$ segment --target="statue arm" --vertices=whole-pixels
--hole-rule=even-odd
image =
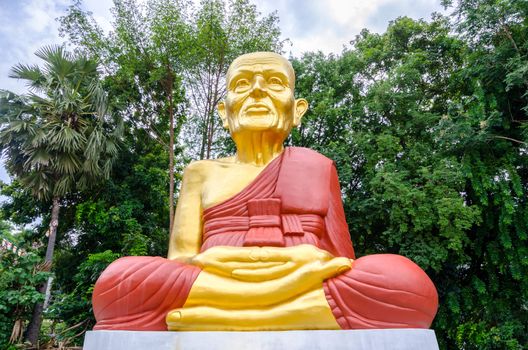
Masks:
[[[351,259],[355,259],[354,250],[345,216],[341,194],[341,192],[337,170],[333,164],[330,171],[329,195],[330,194],[328,209],[325,219],[326,235],[322,241],[322,244],[321,248],[327,250],[337,256],[347,257]]]
[[[201,197],[203,178],[203,173],[201,170],[200,162],[193,162],[187,166],[184,171],[179,198],[169,244],[168,258],[177,260],[188,261],[194,256],[199,253],[202,240],[202,217],[203,211]]]

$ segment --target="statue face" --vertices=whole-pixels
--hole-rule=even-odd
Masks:
[[[295,100],[293,92],[295,79],[293,70],[289,62],[280,55],[266,52],[259,52],[241,56],[234,61],[227,72],[227,96],[225,102],[219,105],[219,111],[224,121],[224,126],[228,127],[232,134],[243,130],[260,131],[273,131],[288,134],[292,127],[298,125],[307,107],[307,103],[304,99]]]

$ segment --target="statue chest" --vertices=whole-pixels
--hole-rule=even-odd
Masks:
[[[231,198],[240,192],[250,184],[262,171],[264,167],[245,166],[238,164],[222,164],[214,167],[206,172],[201,194],[202,206],[205,209],[209,208]]]

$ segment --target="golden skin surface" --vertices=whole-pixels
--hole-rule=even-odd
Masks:
[[[234,157],[229,157],[218,160],[210,161],[202,161],[199,166],[203,168],[203,173],[213,172],[214,176],[209,176],[202,186],[202,205],[205,210],[228,199],[242,190],[252,181],[256,178],[265,167],[261,166],[256,166],[252,164],[240,163],[236,162]]]
[[[282,153],[284,141],[293,127],[298,126],[309,105],[304,99],[295,99],[293,94],[295,78],[291,64],[279,54],[260,52],[241,56],[234,61],[227,72],[227,99],[217,107],[224,124],[229,130],[237,148],[236,156],[215,160],[204,160],[191,163],[185,170],[170,243],[168,257],[201,267],[202,271],[194,283],[184,307],[168,312],[167,323],[170,330],[276,330],[299,329],[340,329],[326,301],[322,287],[323,281],[350,269],[352,262],[345,258],[335,258],[329,253],[310,245],[290,247],[213,247],[200,254],[203,210],[219,203],[235,195],[245,188],[271,161]]]

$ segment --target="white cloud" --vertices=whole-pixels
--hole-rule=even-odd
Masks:
[[[109,32],[112,28],[112,15],[110,9],[112,6],[112,1],[90,0],[85,0],[83,3],[85,8],[89,11],[91,11],[95,20],[98,24],[105,32]]]
[[[391,20],[404,15],[417,19],[422,18],[428,19],[433,11],[441,11],[440,0],[328,0],[324,1],[308,0],[282,0],[280,1],[267,1],[259,2],[259,8],[265,13],[277,10],[280,20],[280,25],[283,37],[291,39],[293,44],[291,48],[285,48],[296,56],[304,52],[321,50],[325,53],[338,53],[342,51],[343,45],[347,45],[364,28],[377,32],[382,32]]]
[[[50,0],[14,1],[0,0],[0,51],[2,55],[0,62],[0,89],[5,89],[20,93],[26,92],[25,83],[8,77],[10,69],[18,63],[30,64],[39,63],[39,59],[33,53],[44,45],[57,44],[63,41],[58,35],[58,25],[55,18],[61,15],[69,1],[65,0],[56,1]],[[8,177],[3,166],[0,166],[0,180],[9,181]]]
[[[59,44],[62,40],[58,34],[58,24],[55,19],[61,15],[69,1],[67,0],[33,0],[29,1],[11,2],[1,6],[0,15],[0,49],[3,54],[3,58],[0,63],[0,89],[8,89],[18,93],[22,93],[26,90],[23,82],[8,78],[8,74],[11,68],[18,63],[30,64],[39,62],[39,59],[33,53],[44,45]]]
[[[33,32],[40,33],[53,30],[54,21],[54,17],[52,17],[56,12],[55,6],[55,2],[51,0],[45,0],[43,1],[33,2],[29,2],[22,5],[23,12],[27,19],[26,22],[28,26],[23,29]]]

